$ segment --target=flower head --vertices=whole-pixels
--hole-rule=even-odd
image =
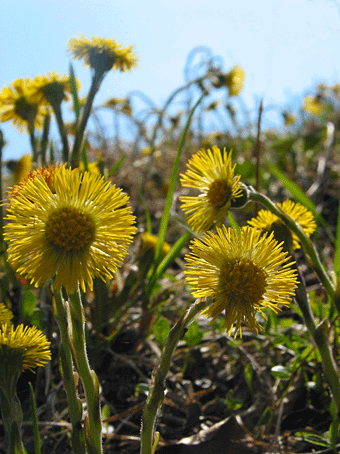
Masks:
[[[0,304],[0,329],[3,329],[3,326],[6,325],[8,327],[12,326],[12,321],[13,315],[12,311],[7,308],[5,304],[1,303]]]
[[[181,175],[181,184],[185,187],[192,187],[198,189],[200,192],[199,196],[194,197],[190,196],[181,196],[180,199],[183,203],[181,207],[183,211],[189,215],[187,221],[194,231],[199,234],[210,227],[214,221],[218,223],[222,222],[229,209],[231,202],[242,195],[240,179],[240,175],[234,175],[234,171],[236,164],[232,167],[232,153],[227,153],[224,148],[223,153],[217,146],[213,146],[211,150],[202,150],[195,154],[189,161],[187,165],[188,169],[186,173]]]
[[[317,97],[313,96],[306,96],[303,101],[303,110],[313,115],[320,115],[322,114],[324,110],[324,106]]]
[[[18,160],[9,160],[6,165],[13,172],[14,176],[14,184],[18,184],[18,183],[26,178],[30,172],[32,168],[32,155],[30,154],[25,154]]]
[[[277,203],[277,206],[283,210],[287,214],[297,223],[301,226],[307,236],[310,236],[316,230],[316,225],[313,214],[304,206],[301,204],[291,200],[287,200],[282,203]],[[277,240],[281,241],[286,239],[284,237],[280,238],[276,237],[276,232],[279,233],[282,222],[279,218],[270,211],[262,209],[258,213],[256,217],[248,221],[248,224],[256,228],[270,232],[273,230]],[[298,238],[295,233],[291,232],[293,249],[300,249],[300,243]],[[286,229],[283,234],[284,236],[286,233]]]
[[[229,335],[235,323],[235,338],[239,329],[242,337],[241,324],[243,322],[258,333],[261,328],[255,317],[258,311],[266,318],[263,309],[269,308],[276,312],[280,310],[278,305],[288,305],[297,283],[297,276],[295,271],[290,268],[289,258],[272,235],[263,235],[257,230],[248,226],[241,228],[239,232],[233,229],[224,227],[215,229],[218,233],[206,232],[201,239],[194,239],[190,247],[191,251],[185,258],[187,263],[185,269],[186,279],[192,289],[193,297],[212,297],[212,302],[203,312],[205,316],[212,318],[211,323],[217,318],[220,313],[225,312],[225,321],[224,325]]]
[[[60,104],[64,100],[68,100],[69,98],[68,93],[71,93],[71,86],[69,76],[65,75],[61,76],[55,72],[51,72],[46,75],[37,76],[33,79],[29,87],[29,90],[32,97],[39,104],[43,103],[47,103],[51,105]],[[78,80],[76,80],[77,86],[79,90],[80,84]]]
[[[102,176],[87,172],[81,173],[78,169],[72,170],[63,166],[55,168],[52,174],[52,182],[50,186],[42,175],[27,181],[16,197],[12,197],[8,211],[5,237],[9,246],[9,260],[19,273],[37,287],[45,285],[53,278],[56,290],[60,290],[62,286],[70,293],[76,292],[79,284],[84,292],[86,282],[92,290],[93,278],[97,276],[103,279],[111,278],[125,256],[135,230],[134,217],[131,213],[131,208],[127,206],[128,198],[120,189],[110,185]]]
[[[106,39],[98,37],[94,37],[90,40],[83,35],[78,38],[71,38],[68,44],[69,54],[74,56],[77,59],[83,59],[86,65],[97,71],[103,72],[108,71],[113,68],[115,70],[119,70],[123,72],[129,71],[137,65],[138,58],[133,50],[133,46],[125,47],[121,47],[121,44],[117,44],[115,40],[111,39]]]
[[[46,114],[46,110],[33,100],[30,93],[30,89],[31,79],[16,79],[13,83],[8,86],[5,86],[0,93],[0,121],[5,122],[11,120],[16,127],[21,131],[26,126],[29,131],[33,126],[40,129],[43,124],[44,115]]]
[[[226,84],[228,88],[229,94],[229,96],[238,96],[242,90],[244,85],[245,75],[245,73],[243,69],[239,65],[235,65],[226,76]]]
[[[296,120],[296,117],[292,113],[284,111],[283,113],[282,111],[282,116],[284,121],[284,125],[286,126],[290,126],[295,124]]]
[[[15,328],[12,326],[8,327],[4,326],[0,328],[0,362],[2,366],[2,376],[6,370],[3,369],[10,369],[16,366],[20,372],[26,369],[32,370],[36,367],[43,366],[51,359],[51,355],[49,347],[50,343],[42,332],[35,327],[29,327],[22,324]]]

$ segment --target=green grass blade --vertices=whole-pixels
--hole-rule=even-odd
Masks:
[[[84,166],[84,171],[88,171],[88,159],[87,154],[86,145],[84,142],[82,152],[82,159]]]
[[[77,123],[79,118],[80,112],[80,106],[78,92],[75,74],[73,68],[72,63],[70,63],[69,68],[69,74],[70,80],[71,90],[73,101],[73,107],[76,115]]]
[[[123,155],[111,168],[108,173],[108,175],[109,177],[113,175],[120,167],[126,158],[126,155]]]
[[[37,411],[36,406],[34,392],[31,382],[29,382],[30,395],[31,409],[32,421],[34,437],[34,448],[35,454],[41,454],[40,443],[40,437],[38,425]]]
[[[334,271],[337,275],[339,278],[340,274],[340,205],[338,207],[337,224],[336,239],[335,244],[335,248],[334,267]],[[339,204],[340,202],[340,197],[339,199]]]
[[[171,263],[179,256],[182,250],[186,245],[192,235],[191,232],[186,232],[181,236],[171,248],[169,252],[165,256],[157,268],[154,278],[154,282],[157,282],[162,276]]]
[[[143,195],[139,187],[138,193],[144,209],[146,218],[146,222],[147,232],[151,234],[152,234],[152,225],[151,216],[150,212],[146,203]]]

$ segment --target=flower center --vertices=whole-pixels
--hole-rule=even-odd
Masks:
[[[232,189],[225,180],[220,179],[214,181],[210,186],[207,195],[209,202],[213,207],[217,209],[221,208],[229,202],[231,198],[232,193]]]
[[[46,234],[49,241],[58,248],[65,249],[68,251],[77,251],[85,248],[90,245],[90,244],[94,238],[95,226],[91,217],[86,213],[74,207],[64,207],[53,212],[48,219],[46,225]]]
[[[261,269],[254,265],[252,261],[242,258],[240,258],[233,262],[228,263],[224,269],[220,277],[221,284],[224,289],[229,301],[244,307],[254,306],[261,300],[266,290],[266,273]]]

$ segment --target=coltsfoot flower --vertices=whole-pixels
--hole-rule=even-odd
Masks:
[[[190,159],[187,165],[188,169],[185,174],[181,174],[181,183],[183,187],[191,187],[199,190],[200,194],[196,197],[190,196],[181,196],[179,201],[183,202],[181,209],[188,215],[187,222],[197,234],[199,234],[211,227],[214,222],[221,223],[228,212],[231,202],[242,195],[240,179],[240,175],[234,175],[234,171],[236,164],[232,167],[232,151],[228,154],[224,148],[223,153],[217,146],[213,146],[211,150],[201,150]]]
[[[69,54],[78,59],[82,59],[86,65],[97,71],[105,72],[113,68],[115,70],[119,70],[123,72],[129,71],[137,65],[138,58],[133,50],[133,46],[125,47],[120,47],[123,46],[112,39],[106,39],[98,37],[94,37],[90,40],[83,35],[78,38],[70,38],[68,45]]]
[[[38,175],[26,182],[18,194],[11,198],[6,218],[8,222],[5,228],[5,238],[8,243],[9,261],[19,273],[37,287],[45,285],[54,277],[54,286],[57,291],[64,287],[68,293],[74,293],[80,286],[84,292],[86,283],[92,289],[94,276],[103,279],[111,278],[127,253],[127,249],[135,232],[134,217],[131,213],[131,209],[127,204],[129,198],[118,188],[105,181],[103,177],[89,172],[81,173],[78,169],[72,170],[64,166],[56,167],[51,176],[53,181],[48,184],[43,175]]]
[[[316,228],[316,225],[313,214],[303,205],[297,202],[291,200],[287,200],[282,203],[277,203],[277,206],[283,210],[287,214],[298,224],[299,224],[307,236],[313,234]],[[269,210],[262,209],[258,213],[256,217],[248,221],[248,224],[253,227],[269,232],[274,231],[274,235],[281,230],[280,227],[284,225],[281,220]],[[300,249],[300,241],[295,233],[291,232],[292,245],[294,249]],[[286,240],[284,239],[285,232],[281,238],[276,237],[277,241]]]
[[[245,73],[241,66],[237,65],[235,65],[226,76],[226,84],[228,88],[229,94],[229,96],[238,96],[242,90],[244,85],[245,75]]]
[[[29,90],[30,94],[35,101],[40,104],[45,104],[47,103],[51,105],[59,104],[60,105],[63,100],[68,100],[71,92],[71,86],[69,76],[65,75],[60,75],[55,72],[49,72],[47,75],[37,76],[34,78],[29,86]],[[80,84],[78,80],[76,80],[77,88],[80,89]]]
[[[51,358],[50,348],[50,343],[42,332],[35,327],[29,327],[22,324],[15,328],[12,326],[8,327],[5,325],[0,328],[0,362],[2,369],[1,375],[11,372],[11,368],[16,367],[20,372],[26,369],[32,370],[36,367],[45,365]],[[6,380],[6,376],[1,378]],[[1,384],[2,379],[0,379]]]
[[[13,173],[14,180],[14,184],[18,184],[22,180],[26,179],[32,168],[32,155],[30,154],[25,154],[18,160],[11,160],[7,161],[6,165]]]
[[[317,97],[309,95],[304,98],[303,103],[303,110],[313,115],[321,115],[325,109],[324,105],[323,105]]]
[[[212,301],[203,312],[204,316],[211,317],[211,324],[223,311],[225,318],[224,326],[230,336],[235,323],[235,338],[238,331],[242,337],[241,322],[245,324],[256,332],[262,328],[256,319],[257,311],[266,319],[263,309],[269,308],[275,312],[280,310],[279,305],[288,306],[297,284],[297,272],[289,267],[294,263],[289,262],[290,258],[287,252],[283,252],[281,245],[273,238],[273,234],[262,234],[259,230],[246,226],[237,231],[223,226],[216,229],[217,233],[207,231],[201,239],[194,239],[190,246],[191,252],[184,257],[187,263],[185,268],[186,280],[191,287],[194,298],[211,297]]]
[[[22,132],[25,126],[29,132],[33,124],[35,128],[41,129],[43,125],[44,117],[46,113],[46,109],[33,100],[30,93],[30,85],[32,81],[29,79],[24,79],[20,78],[11,83],[9,86],[5,86],[0,93],[0,121],[5,122],[11,120],[20,132]]]

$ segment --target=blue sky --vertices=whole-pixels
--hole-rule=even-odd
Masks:
[[[329,84],[340,82],[340,5],[338,0],[209,0],[143,0],[28,0],[4,0],[0,6],[1,67],[0,76],[0,89],[19,77],[32,77],[52,70],[62,74],[67,72],[70,59],[67,55],[67,41],[82,32],[87,38],[94,35],[106,38],[112,37],[126,45],[133,44],[140,60],[138,67],[128,74],[112,73],[108,74],[95,101],[96,105],[113,96],[123,97],[132,90],[141,90],[160,106],[172,91],[183,83],[183,69],[189,52],[198,45],[211,47],[213,54],[222,56],[225,71],[238,63],[243,67],[246,73],[246,82],[242,98],[248,109],[255,109],[263,96],[265,106],[274,105],[296,108],[296,100],[313,89],[316,83],[322,81]],[[0,125],[8,144],[3,151],[5,160],[19,156],[30,151],[28,135],[18,133],[9,122]],[[91,72],[79,62],[74,62],[76,73],[82,84],[84,96],[89,86]]]

